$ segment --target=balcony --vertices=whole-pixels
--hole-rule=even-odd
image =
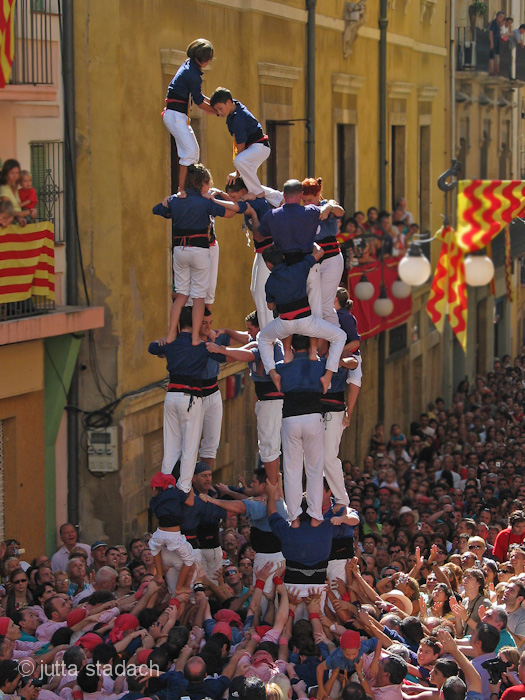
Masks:
[[[490,42],[488,29],[465,27],[458,27],[457,32],[457,61],[456,66],[458,71],[470,71],[488,74],[489,66]],[[525,81],[525,49],[518,46],[513,48],[510,41],[500,40],[500,49],[499,77],[514,80]]]
[[[15,7],[15,30],[16,44],[10,84],[15,85],[53,85],[52,24],[52,9],[53,0],[17,0]]]

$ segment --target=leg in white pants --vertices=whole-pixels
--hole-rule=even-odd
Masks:
[[[260,330],[273,320],[273,314],[268,308],[266,298],[265,286],[269,276],[270,272],[264,261],[261,253],[256,253],[254,259],[252,271],[250,290],[256,307]]]
[[[186,114],[172,110],[166,109],[163,115],[163,121],[165,126],[175,139],[180,165],[187,166],[198,163],[200,153],[199,146],[192,127],[187,123],[188,119]]]
[[[338,372],[339,361],[346,341],[346,333],[339,328],[321,319],[311,316],[293,320],[284,320],[277,318],[260,331],[257,337],[261,359],[267,373],[275,369],[273,341],[285,338],[295,333],[311,337],[325,339],[330,342],[330,346],[325,367],[333,372]]]
[[[202,565],[206,574],[209,578],[213,578],[214,574],[222,568],[222,551],[221,546],[213,549],[196,549],[195,551],[196,561]]]
[[[211,305],[214,303],[217,283],[219,260],[219,245],[217,240],[216,242],[209,247],[209,256],[210,260],[209,267],[209,282],[205,300],[206,305]]]
[[[163,566],[164,564],[168,569],[165,575],[166,582],[171,595],[173,595],[175,591],[177,582],[183,565],[183,561],[180,555],[177,551],[170,551],[164,548],[161,551]]]
[[[310,306],[312,310],[312,315],[319,319],[323,318],[322,310],[321,289],[320,264],[316,263],[310,270],[307,280],[307,293]]]
[[[283,200],[283,194],[281,191],[262,185],[262,189],[264,193],[266,199],[271,206],[275,208],[280,206]]]
[[[220,442],[223,410],[223,405],[220,391],[216,391],[212,394],[202,398],[203,406],[202,437],[199,452],[201,459],[215,459]]]
[[[165,399],[164,410],[164,457],[162,467],[162,473],[171,474],[176,462],[181,459],[180,476],[177,482],[178,488],[187,493],[189,492],[197,458],[199,441],[202,430],[202,398],[190,396],[180,392],[168,392]]]
[[[338,316],[334,308],[334,301],[337,290],[340,283],[344,268],[344,262],[341,252],[337,255],[322,261],[320,265],[320,287],[322,310],[322,318],[331,324],[339,326]]]
[[[291,521],[295,519],[301,514],[303,459],[304,454],[305,469],[307,480],[307,489],[308,513],[311,517],[322,520],[322,474],[324,454],[323,425],[321,414],[316,413],[297,416],[285,417],[282,421],[282,438],[284,481],[286,500]]]
[[[341,461],[338,456],[341,438],[344,429],[343,425],[344,411],[338,412],[329,412],[325,414],[324,431],[324,475],[335,499],[337,504],[349,506],[349,498],[345,488],[344,479]]]
[[[254,143],[237,155],[234,159],[234,165],[239,174],[242,178],[249,192],[256,195],[263,194],[262,186],[257,175],[257,171],[259,167],[270,155],[270,148],[262,143]]]
[[[255,411],[257,423],[258,447],[260,456],[263,463],[268,463],[278,459],[281,453],[281,437],[282,415],[283,399],[275,399],[277,400],[257,401],[255,405]]]

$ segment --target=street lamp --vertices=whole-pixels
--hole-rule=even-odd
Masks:
[[[379,297],[375,301],[373,305],[374,312],[381,317],[386,317],[390,315],[393,311],[394,307],[394,302],[388,297],[385,286],[382,282],[380,289]]]
[[[465,279],[468,285],[473,286],[483,286],[490,283],[494,275],[494,265],[491,259],[485,255],[468,255],[465,259]]]
[[[374,288],[373,284],[369,282],[365,274],[363,274],[360,280],[356,285],[354,289],[355,295],[359,300],[364,301],[368,301],[373,297],[374,293]]]
[[[428,279],[431,273],[431,265],[427,258],[423,254],[421,247],[418,243],[412,242],[407,253],[400,262],[398,268],[398,274],[402,281],[411,286],[419,286],[425,283]]]

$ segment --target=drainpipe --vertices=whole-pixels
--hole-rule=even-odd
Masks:
[[[65,166],[64,190],[65,198],[66,264],[66,304],[73,306],[78,305],[78,235],[76,211],[76,166],[75,143],[75,104],[74,81],[74,48],[73,3],[66,0],[62,5],[63,32],[62,37],[62,70],[64,93],[64,120]],[[78,419],[76,411],[68,411],[67,418],[68,497],[68,521],[77,526],[79,521],[78,488],[79,442]],[[68,406],[78,406],[79,395],[78,372],[75,368],[72,379],[68,396]]]
[[[388,0],[380,0],[380,11],[378,23],[380,31],[379,48],[379,210],[387,210],[386,199],[386,164],[387,160],[386,151],[386,89],[387,67],[387,54]],[[383,423],[385,415],[385,373],[386,351],[386,332],[382,331],[378,336],[378,421]]]
[[[316,4],[317,0],[306,0],[306,8],[308,13],[307,24],[307,127],[307,168],[308,176],[315,177],[315,80],[316,76],[315,65],[315,36]]]
[[[387,66],[387,54],[388,0],[380,0],[380,14],[378,23],[380,31],[379,50],[379,206],[380,210],[387,210],[386,201],[386,163],[387,159],[386,152],[386,88]]]

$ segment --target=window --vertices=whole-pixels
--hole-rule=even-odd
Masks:
[[[51,0],[17,0],[15,7],[15,31],[16,41],[15,56],[12,67],[10,84],[39,85],[48,85],[53,84],[53,69],[51,19]]]
[[[276,189],[281,189],[285,181],[289,179],[290,139],[291,139],[290,124],[286,121],[266,120],[266,132],[268,136],[271,149],[270,155],[266,162],[267,167],[266,184],[270,187]]]
[[[37,212],[37,220],[42,221],[51,221],[54,225],[55,230],[54,235],[55,243],[64,243],[64,236],[63,217],[64,213],[63,152],[63,142],[55,141],[44,141],[30,143],[32,184],[36,191],[38,199]]]
[[[390,160],[391,168],[391,184],[392,208],[394,208],[397,201],[406,196],[405,189],[406,130],[404,125],[392,125],[391,130],[391,156]]]
[[[337,189],[339,202],[346,212],[346,216],[352,216],[356,209],[356,128],[355,124],[337,124]]]
[[[407,325],[406,323],[389,330],[389,357],[396,353],[407,348]]]
[[[430,126],[420,126],[419,132],[419,225],[421,231],[426,231],[430,229],[431,221],[431,139]]]

